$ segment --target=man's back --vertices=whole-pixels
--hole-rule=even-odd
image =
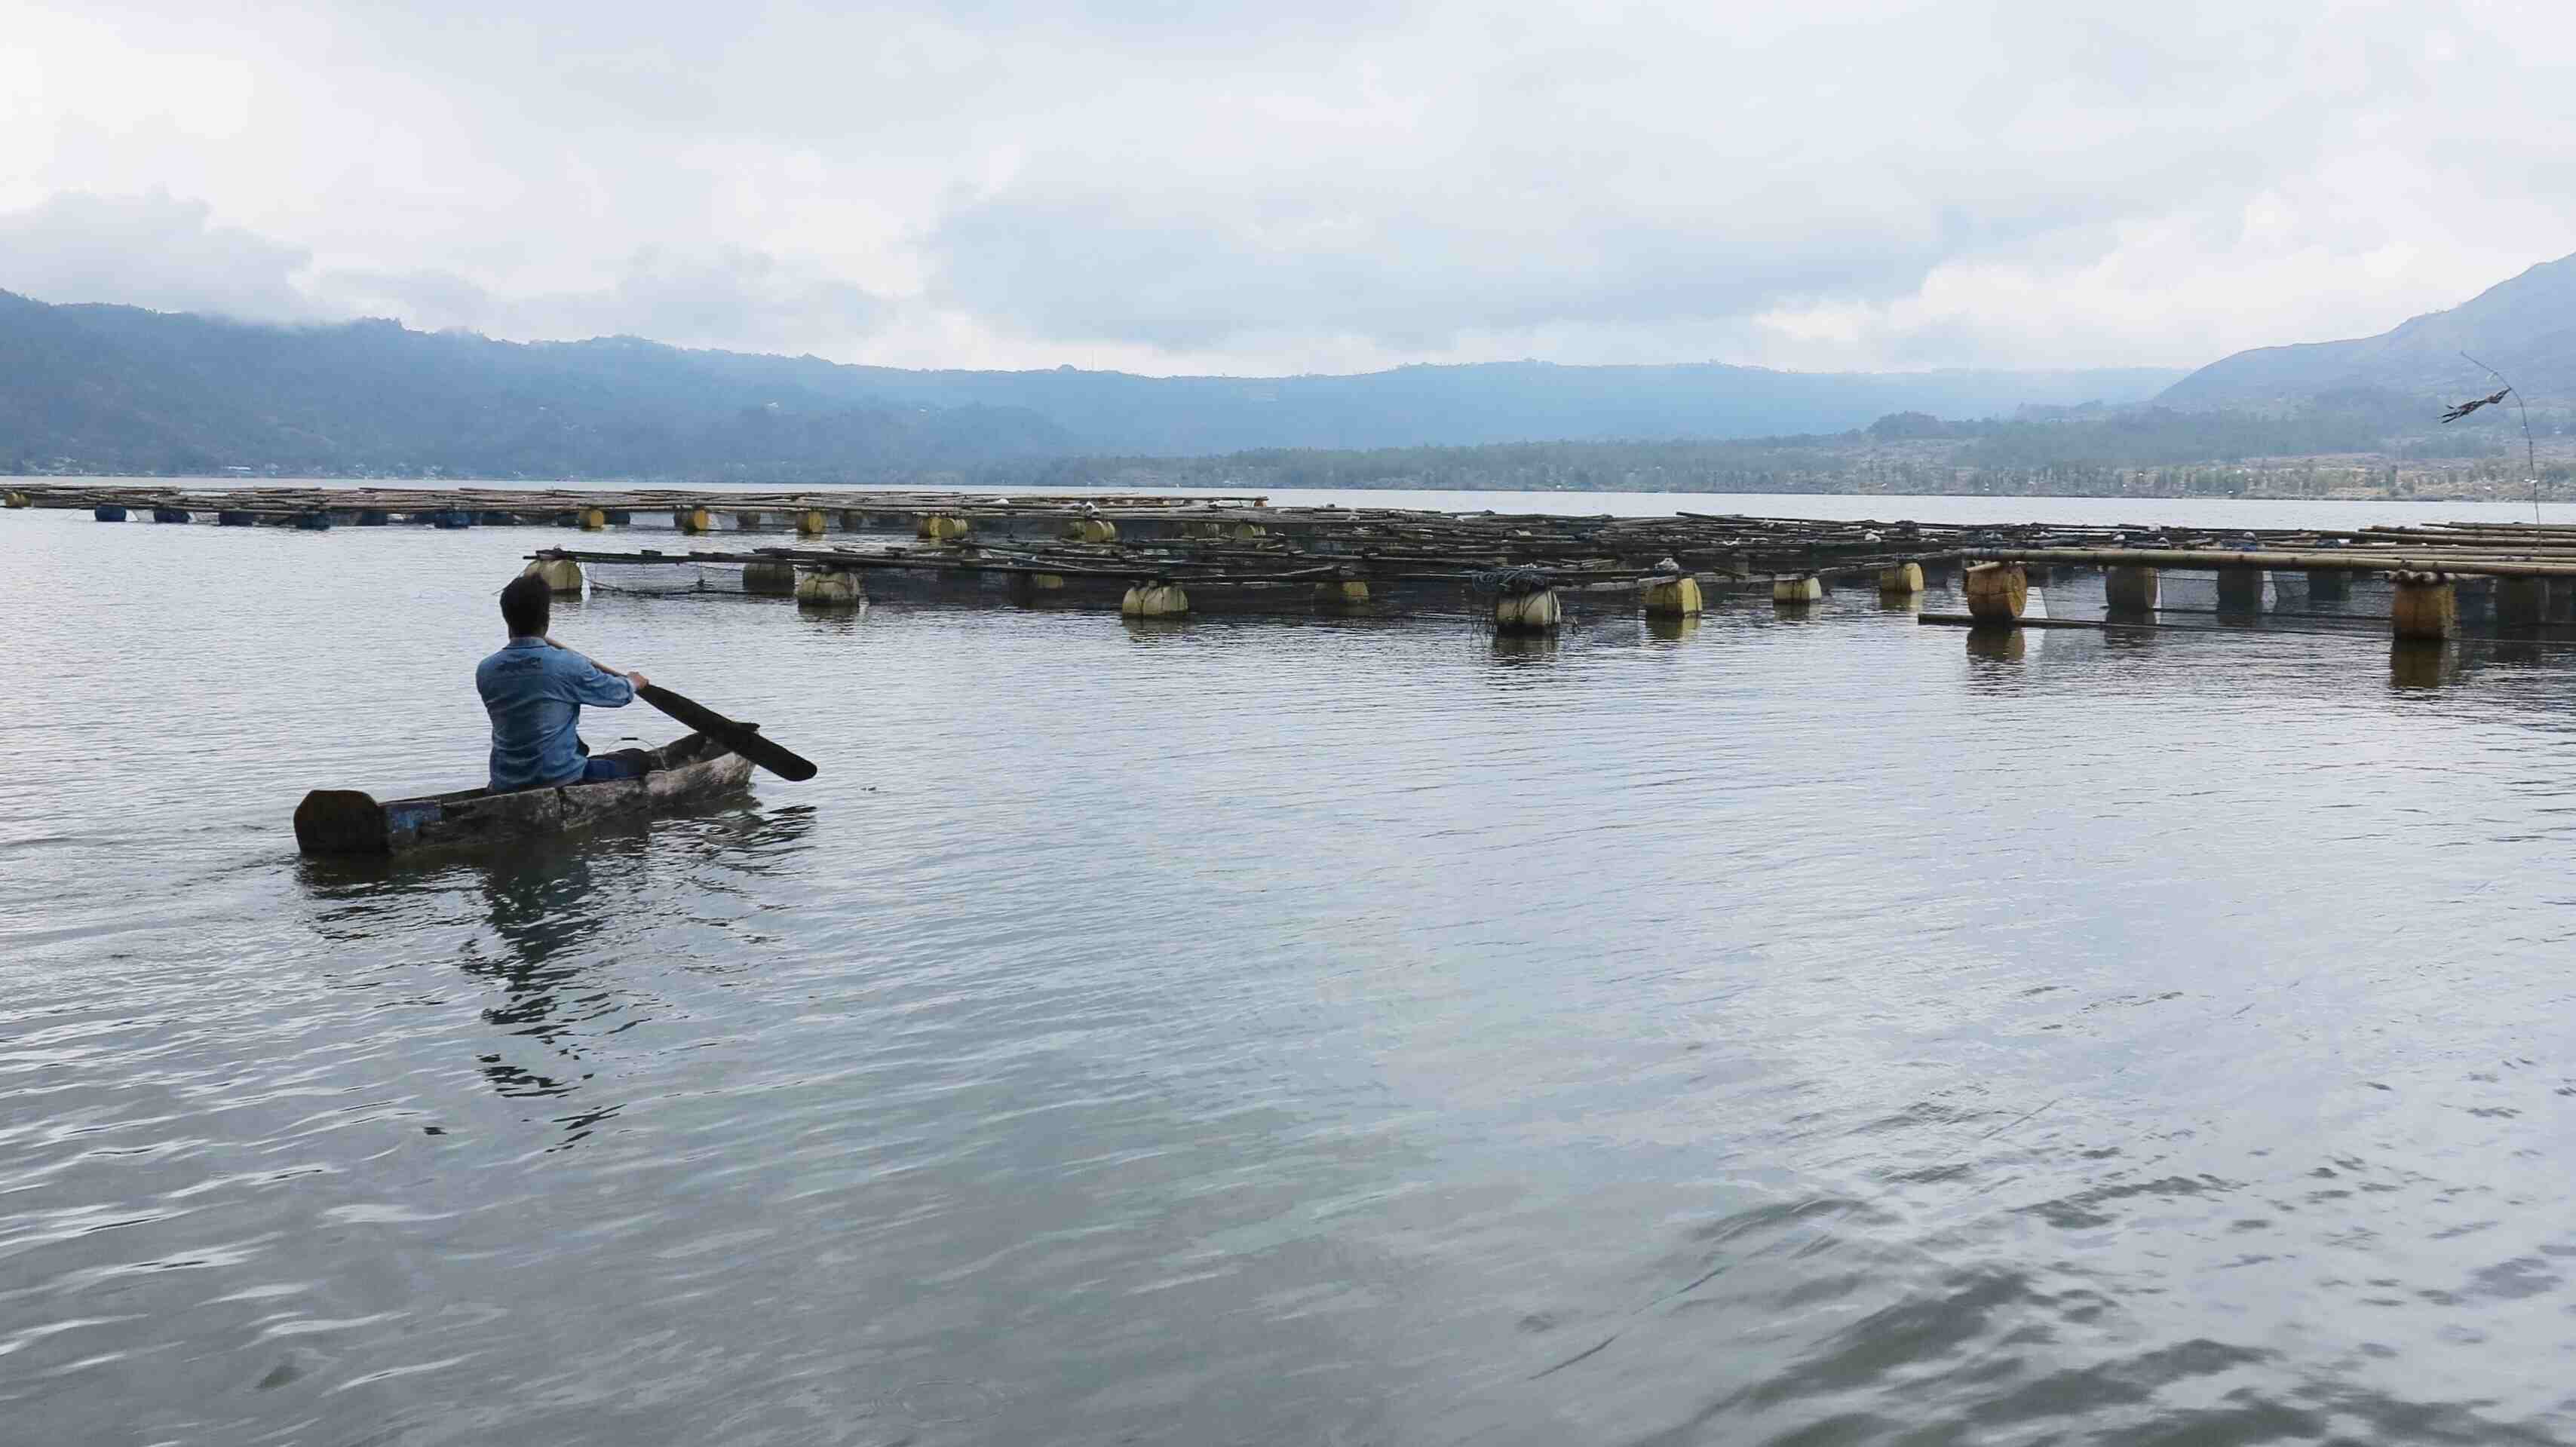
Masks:
[[[483,660],[476,670],[476,684],[492,721],[489,789],[499,792],[566,783],[582,778],[585,761],[577,735],[581,704],[620,708],[633,700],[634,688],[625,677],[605,672],[578,655],[551,647],[540,637],[513,637],[506,647]]]

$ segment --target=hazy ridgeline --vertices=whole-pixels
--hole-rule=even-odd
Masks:
[[[2172,369],[1811,375],[1732,366],[1560,367],[1536,363],[1404,368],[1359,376],[1155,377],[1064,369],[1024,372],[910,371],[783,357],[685,350],[633,338],[519,345],[463,333],[420,333],[387,321],[286,329],[114,306],[52,306],[0,293],[0,348],[34,364],[0,371],[0,470],[21,472],[342,475],[732,479],[792,483],[912,479],[937,470],[1075,456],[1188,457],[1273,447],[1469,446],[1550,439],[1727,438],[1850,431],[1890,412],[1983,417],[2025,405],[2141,402],[2178,375]]]
[[[20,473],[660,479],[784,484],[927,483],[1707,491],[2161,494],[2416,488],[2520,485],[2522,414],[2502,406],[2441,426],[2442,406],[2492,389],[2497,380],[2460,355],[2469,345],[2506,362],[2545,402],[2529,417],[2536,437],[2558,439],[2570,421],[2566,336],[2576,297],[2565,260],[2535,268],[2450,311],[2417,318],[2374,339],[2245,351],[2188,375],[2153,367],[2064,372],[1795,373],[1715,364],[1567,367],[1528,362],[1409,367],[1355,376],[1155,377],[1092,371],[920,371],[672,347],[633,337],[523,344],[379,321],[283,328],[108,305],[50,305],[0,291],[0,349],[27,364],[0,370],[0,471]],[[2325,468],[2282,467],[2281,459],[2325,459]]]
[[[1946,422],[1921,413],[1893,414],[1853,432],[1713,441],[1579,441],[1366,450],[1270,449],[1203,458],[1085,458],[1002,461],[960,472],[962,481],[998,487],[1149,486],[1260,488],[1491,489],[1521,491],[2016,493],[2177,496],[2248,491],[2322,492],[2337,486],[2386,485],[2400,476],[2447,487],[2520,480],[2526,475],[2516,415],[2498,408],[2439,429],[2427,404],[2396,393],[2355,392],[2275,410],[2194,412],[2161,407],[2038,409],[2015,419]],[[2562,432],[2566,414],[2554,410],[2532,417],[2544,448]],[[2565,460],[2543,460],[2543,482],[2563,488],[2576,474]]]

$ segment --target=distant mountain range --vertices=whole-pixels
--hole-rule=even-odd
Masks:
[[[672,347],[634,338],[514,344],[465,333],[418,333],[389,320],[286,328],[103,304],[55,305],[0,291],[0,471],[441,475],[861,482],[998,470],[1018,476],[1045,458],[1203,457],[1282,448],[1338,451],[1547,442],[1706,442],[1851,433],[1883,420],[2023,418],[1976,445],[2054,464],[2484,447],[2497,419],[2434,429],[2432,403],[2482,395],[2496,386],[2462,351],[2504,370],[2536,407],[2576,404],[2576,256],[2541,264],[2451,310],[2420,316],[2374,338],[2252,349],[2189,373],[2150,368],[2042,372],[1800,373],[1715,364],[1581,367],[1528,362],[1409,367],[1351,376],[1157,378],[1110,372],[909,370]]]
[[[931,406],[979,405],[1027,409],[1068,430],[1089,453],[1186,456],[1280,447],[1348,449],[1472,445],[1551,440],[1667,439],[1712,440],[1853,430],[1891,412],[1922,411],[1945,417],[1989,417],[2035,407],[2143,401],[2179,376],[2179,369],[2134,368],[2081,371],[1938,371],[1914,373],[1801,373],[1719,364],[1572,366],[1525,361],[1446,366],[1418,365],[1359,375],[1263,378],[1151,377],[1063,368],[1033,372],[906,371],[863,367],[830,369],[867,394]]]
[[[2269,347],[2241,352],[2199,369],[2166,390],[2158,400],[2169,406],[2201,408],[2295,403],[2339,392],[2376,391],[2450,401],[2494,391],[2497,384],[2462,352],[2504,372],[2532,404],[2576,401],[2576,255],[2534,266],[2453,309],[2418,316],[2380,335],[2359,339]]]
[[[912,371],[797,358],[685,350],[631,338],[523,345],[460,333],[420,333],[385,320],[289,329],[104,304],[56,305],[0,294],[0,470],[339,473],[663,477],[862,481],[1002,460],[1077,455],[1200,455],[1266,447],[1360,448],[1572,439],[1701,439],[1848,431],[1894,411],[1977,418],[2036,407],[2141,401],[2177,377],[2173,369],[1815,375],[1719,365],[1568,367],[1531,362],[1411,368],[1354,376],[1157,378],[1063,368],[1036,372]]]
[[[1076,446],[1070,434],[1029,411],[974,406],[931,409],[798,380],[826,369],[775,359],[709,357],[637,341],[519,346],[467,335],[418,333],[387,321],[288,329],[106,305],[51,306],[3,292],[0,299],[0,469],[211,473],[234,467],[286,473],[494,476],[866,477],[921,467],[1060,452]],[[742,370],[766,360],[770,375],[755,380]]]

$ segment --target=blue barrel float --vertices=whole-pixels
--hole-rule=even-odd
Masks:
[[[475,520],[483,525],[490,526],[510,525],[516,520],[510,512],[499,510],[484,510],[476,515]]]
[[[93,513],[95,520],[102,522],[122,522],[127,520],[127,510],[124,506],[109,504],[94,505]]]
[[[189,510],[175,507],[156,507],[153,512],[153,521],[157,523],[170,524],[184,524],[192,521],[192,514]]]
[[[388,511],[379,509],[362,509],[356,514],[355,523],[361,526],[384,526],[390,523],[390,515]]]
[[[298,514],[293,521],[293,525],[297,530],[312,531],[327,531],[332,525],[332,519],[328,511],[314,511]]]
[[[224,527],[250,527],[255,525],[256,517],[252,512],[237,510],[222,510],[217,513],[217,525]]]
[[[632,512],[624,509],[606,509],[605,514],[607,523],[616,526],[626,526],[632,523]]]
[[[435,513],[431,515],[433,526],[442,530],[460,530],[472,527],[472,515],[462,510],[448,510]]]

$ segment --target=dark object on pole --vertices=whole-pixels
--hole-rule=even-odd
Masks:
[[[2483,398],[2478,398],[2453,406],[2445,411],[2439,419],[2445,424],[2458,420],[2485,406],[2500,402],[2512,392],[2508,387]]]
[[[2441,420],[2445,423],[2467,415],[2481,407],[2499,402],[2510,394],[2514,399],[2521,417],[2521,424],[2526,443],[2527,466],[2531,485],[2535,525],[2540,524],[2540,483],[2536,463],[2536,449],[2529,429],[2527,405],[2522,395],[2509,379],[2495,369],[2462,351],[2458,354],[2488,373],[2503,386],[2501,390],[2487,397],[2470,401],[2447,410]]]

